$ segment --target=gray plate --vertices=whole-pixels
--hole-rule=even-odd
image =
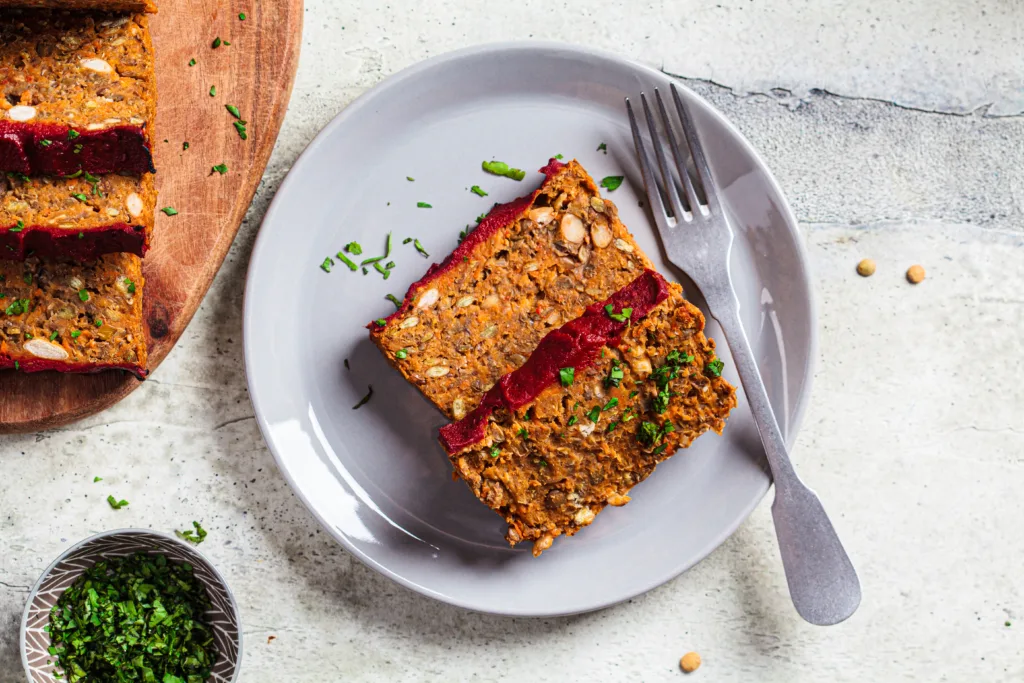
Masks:
[[[593,610],[640,594],[680,574],[724,541],[748,515],[770,486],[756,433],[743,400],[730,419],[724,436],[706,435],[633,490],[631,504],[606,511],[574,538],[561,538],[538,560],[526,548],[511,550],[503,540],[504,523],[451,477],[451,468],[435,437],[444,418],[385,363],[362,326],[395,310],[384,294],[402,295],[430,264],[456,247],[459,231],[495,201],[503,202],[534,189],[542,177],[534,171],[555,153],[578,158],[595,178],[625,173],[627,182],[612,194],[624,221],[662,272],[687,282],[664,263],[651,223],[637,201],[642,192],[622,99],[670,82],[664,74],[607,54],[554,44],[516,43],[473,48],[424,62],[393,76],[346,108],[313,142],[290,171],[264,220],[248,271],[244,328],[248,383],[260,428],[288,481],[321,523],[350,551],[381,573],[423,594],[475,610],[516,615],[555,615]],[[784,432],[791,440],[808,396],[815,345],[814,315],[805,259],[795,221],[777,185],[752,148],[728,122],[685,88],[727,202],[740,228],[732,264],[747,327]],[[392,278],[350,272],[339,262],[328,275],[317,266],[351,240],[360,242],[368,255],[382,253],[387,230],[397,237]],[[492,157],[530,171],[522,183],[485,174],[479,163]],[[400,240],[417,236],[432,256],[429,262]],[[369,383],[375,391],[370,403],[354,412]],[[475,183],[491,193],[483,199],[467,191]],[[595,150],[607,142],[607,155]]]

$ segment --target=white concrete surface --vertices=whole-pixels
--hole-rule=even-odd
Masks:
[[[244,607],[246,682],[401,681],[683,681],[676,662],[691,648],[705,659],[692,681],[1024,681],[1024,368],[1019,347],[1024,334],[1024,96],[1020,5],[1006,1],[688,2],[574,2],[523,0],[515,3],[376,1],[307,0],[305,50],[289,115],[263,185],[217,282],[175,351],[146,384],[116,408],[65,429],[0,441],[0,682],[20,681],[16,630],[28,585],[67,544],[97,530],[130,525],[170,530],[200,518],[211,533],[203,548],[225,573]],[[488,617],[446,607],[397,587],[351,558],[324,534],[281,479],[254,423],[244,384],[241,341],[242,281],[249,251],[266,204],[301,149],[346,103],[390,73],[429,55],[476,42],[533,37],[600,45],[691,79],[690,83],[737,123],[774,168],[803,226],[813,262],[821,314],[821,354],[811,408],[793,455],[800,469],[825,500],[861,572],[866,596],[860,611],[842,626],[824,630],[801,623],[788,603],[766,501],[732,538],[696,569],[639,599],[599,613],[566,619],[531,620]],[[915,288],[902,275],[912,262],[925,265],[929,279]],[[864,255],[877,259],[878,273],[866,281],[853,272]],[[133,504],[115,513],[102,500],[111,491]]]

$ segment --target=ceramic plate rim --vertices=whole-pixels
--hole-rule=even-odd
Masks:
[[[350,553],[366,565],[400,585],[428,597],[472,611],[508,616],[529,617],[556,617],[589,612],[605,608],[644,594],[685,572],[703,560],[735,532],[763,499],[771,485],[770,475],[766,476],[763,485],[732,521],[689,561],[673,567],[663,574],[636,585],[626,593],[608,599],[598,598],[585,608],[566,610],[504,609],[484,608],[471,601],[440,593],[396,573],[364,552],[326,520],[310,501],[294,478],[270,436],[269,426],[261,409],[261,399],[253,387],[252,356],[249,343],[254,303],[250,295],[255,263],[270,241],[263,227],[275,221],[279,205],[318,148],[351,118],[382,94],[425,72],[449,62],[501,52],[560,51],[612,61],[635,70],[654,80],[672,82],[705,105],[709,111],[749,155],[763,175],[765,184],[779,199],[780,218],[792,235],[801,270],[798,276],[806,284],[808,324],[806,372],[805,387],[792,413],[787,441],[791,447],[802,424],[813,390],[814,371],[818,356],[817,303],[811,280],[808,252],[794,214],[782,189],[761,156],[731,121],[680,80],[661,71],[608,51],[553,41],[528,40],[491,42],[447,52],[416,63],[392,74],[356,98],[336,115],[310,142],[292,165],[270,204],[255,240],[247,271],[243,311],[243,334],[247,389],[261,434],[280,471],[293,491],[322,527]]]

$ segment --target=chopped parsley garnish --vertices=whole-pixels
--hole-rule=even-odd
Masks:
[[[692,355],[683,353],[677,350],[673,350],[666,355],[666,362],[677,365],[690,363],[694,361],[695,357]]]
[[[499,457],[500,453],[500,447],[496,446],[493,446],[490,451],[490,457],[495,458]]]
[[[487,216],[487,214],[483,213],[476,218],[476,221],[478,224],[482,222]]]
[[[416,204],[418,208],[433,208],[431,204],[424,202],[420,201]]]
[[[232,122],[235,128],[237,133],[242,140],[247,140],[246,122],[240,120]]]
[[[389,261],[386,265],[385,263],[385,267],[388,271],[396,267],[396,265],[394,261]]]
[[[207,531],[197,521],[193,521],[192,524],[194,528],[194,531],[190,529],[181,531],[176,530],[175,533],[177,537],[190,543],[198,545],[204,541],[207,535]]]
[[[470,189],[470,191],[479,196],[484,197],[488,196],[488,193],[481,188],[477,185],[473,185]]]
[[[619,188],[624,180],[624,176],[607,176],[600,181],[600,186],[611,192]]]
[[[517,433],[518,436],[525,440],[529,440],[529,436],[528,432],[525,427],[519,429]]]
[[[400,309],[402,304],[402,303],[395,295],[388,293],[385,298],[392,302],[395,305],[396,309]]]
[[[87,202],[88,200],[88,196],[83,193],[72,193],[74,194],[70,195],[81,202]]]
[[[25,314],[29,311],[29,299],[15,299],[12,303],[7,306],[4,313],[9,316],[13,316]]]
[[[88,302],[90,299],[90,295],[87,289],[79,289],[78,296],[82,302]]]
[[[410,182],[414,182],[416,180],[412,177],[407,175],[406,180]]]
[[[357,264],[347,257],[343,252],[339,251],[336,255],[338,259],[342,261],[351,271],[356,271],[358,268]]]
[[[238,15],[239,19],[239,20],[244,21],[246,20],[246,15],[245,13],[241,13]]]
[[[328,257],[320,264],[320,268],[329,274],[331,271],[331,269],[335,262],[330,258]]]
[[[13,232],[15,233],[23,231],[25,223],[21,220],[18,220],[16,226],[9,229],[9,232]]]
[[[507,177],[517,181],[523,180],[525,176],[525,172],[519,169],[509,167],[505,162],[497,161],[482,161],[482,169],[487,172],[495,175]]]
[[[414,246],[417,251],[426,258],[429,258],[429,254],[424,248],[418,239],[414,239]]]
[[[386,238],[386,249],[384,255],[363,260],[359,265],[364,266],[376,263],[387,258],[390,254],[392,246],[392,235],[389,231]]]
[[[553,158],[557,160],[560,160],[564,158],[562,154],[556,154]]]
[[[80,137],[80,133],[73,129],[69,129],[68,134],[68,139],[71,140],[75,139],[79,137]]]
[[[571,416],[567,423],[567,426],[571,426],[575,425],[578,421],[578,417],[576,415],[572,415],[574,416]]]
[[[523,180],[525,176],[525,172],[519,169],[510,167],[506,162],[497,161],[482,161],[482,169],[487,172],[495,175],[507,177],[514,180],[519,181]]]
[[[613,304],[607,304],[604,308],[610,319],[611,319],[617,322],[626,322],[630,320],[633,310],[631,307],[625,307],[621,309],[620,313],[614,313],[614,308]]]
[[[629,407],[622,412],[621,421],[624,423],[630,421],[636,417],[636,415],[632,414],[633,408]]]
[[[353,406],[353,410],[357,409],[368,403],[371,398],[373,394],[373,390],[372,385],[368,385],[368,392],[357,404]],[[379,325],[381,321],[377,321]]]
[[[615,430],[615,428],[621,423],[619,422],[613,422],[611,423],[610,423],[606,430],[607,433],[610,433]]]
[[[195,66],[197,62],[195,58],[190,59],[190,60],[188,64],[190,67]]]
[[[95,327],[99,328],[103,326],[103,324],[104,324],[102,319],[95,319],[94,322]]]
[[[236,106],[230,104],[226,104],[225,107],[230,114],[237,119],[241,119],[240,112]]]
[[[612,388],[619,387],[622,379],[624,378],[624,372],[618,359],[613,359],[612,362],[613,366],[609,372],[608,376],[604,380],[605,388]]]
[[[52,643],[49,652],[57,659],[55,677],[75,681],[148,681],[152,683],[188,683],[208,680],[218,652],[213,632],[204,615],[212,608],[207,591],[188,562],[172,562],[166,555],[138,552],[129,556],[103,559],[84,571],[62,594],[51,612],[48,627]]]
[[[73,154],[78,154],[82,152],[83,146],[82,144],[76,144],[73,149]]]
[[[574,380],[574,374],[575,370],[574,367],[567,367],[559,369],[559,375],[560,381],[563,387],[568,387],[572,385]]]
[[[93,481],[94,484],[103,480],[103,478],[98,476],[94,476]]]
[[[39,143],[41,146],[46,147],[50,146],[53,144],[51,140],[47,139],[41,139]]]
[[[649,447],[658,445],[666,435],[674,431],[674,425],[670,422],[666,421],[664,425],[660,428],[655,424],[647,421],[643,421],[640,426],[637,436],[639,441],[644,445]],[[663,452],[664,448],[659,449],[655,453]]]
[[[607,411],[612,409],[616,407],[619,403],[618,398],[613,397],[602,407],[602,411]]]
[[[656,455],[660,454],[665,451],[668,445],[667,443],[664,443],[654,449],[652,453]]]
[[[607,147],[606,143],[602,142],[598,146],[596,151],[601,151],[607,154]]]
[[[216,37],[213,42],[212,44],[212,48],[214,49],[218,48],[222,45],[223,41],[220,37]]]
[[[407,244],[413,241],[413,238],[409,237],[408,237],[404,239],[403,238],[402,244]]]
[[[349,253],[357,256],[362,254],[363,252],[361,245],[358,243],[353,241],[344,246],[344,250]]]
[[[405,360],[408,356],[408,352],[404,347],[395,352],[395,357],[400,360]]]
[[[169,216],[173,216],[178,215],[179,212],[173,207],[165,207],[160,210],[166,215]]]
[[[383,318],[379,318],[381,319],[377,319],[374,321],[379,327],[383,327],[387,325],[387,320]]]
[[[79,330],[75,330],[70,333],[70,335],[72,339],[76,339],[81,335],[81,331]]]
[[[596,423],[600,417],[601,410],[600,406],[594,406],[586,415],[587,418]]]
[[[129,502],[125,500],[118,500],[112,495],[108,495],[107,499],[106,499],[111,508],[118,510],[129,505]]]
[[[672,395],[673,394],[666,389],[658,391],[659,392],[652,402],[652,406],[655,412],[659,414],[664,413],[667,409],[669,401]]]
[[[721,377],[722,371],[724,367],[724,362],[717,358],[707,362],[706,369],[709,374],[715,377]]]
[[[215,85],[211,85],[209,92],[209,96],[211,97],[215,97],[216,95],[216,87]]]
[[[183,143],[183,151],[187,151],[189,149],[190,145],[190,143],[186,141],[184,142]]]
[[[212,171],[218,173],[222,175],[226,174],[228,171],[228,166],[223,163],[212,167]]]

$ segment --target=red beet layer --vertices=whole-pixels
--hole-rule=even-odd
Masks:
[[[30,360],[19,360],[17,369],[22,372],[31,373],[51,370],[63,373],[90,374],[112,370],[123,370],[131,373],[136,376],[139,380],[143,380],[149,374],[149,370],[140,366],[132,364],[104,363],[91,364],[87,363],[67,363],[46,359],[32,359]],[[0,355],[0,370],[15,369],[15,360],[7,356]]]
[[[655,307],[669,297],[669,285],[660,274],[646,269],[643,274],[614,294],[604,302],[590,305],[581,316],[546,335],[524,364],[516,370],[503,376],[487,393],[478,407],[461,420],[442,427],[440,431],[440,442],[449,454],[454,454],[485,438],[488,417],[497,409],[504,408],[513,411],[534,400],[546,388],[560,382],[559,369],[567,367],[582,369],[592,365],[603,347],[617,344],[628,323],[612,320],[604,308],[610,303],[616,313],[627,307],[632,307],[631,322],[639,322]]]
[[[29,256],[36,256],[84,261],[93,260],[104,254],[123,252],[143,257],[148,249],[146,232],[143,226],[120,222],[79,231],[55,228],[51,226],[26,226],[19,231],[14,225],[0,227],[0,260],[23,260]]]
[[[119,126],[97,130],[75,130],[76,136],[70,138],[72,127],[55,124],[0,121],[0,172],[12,172],[30,175],[70,175],[81,169],[92,174],[100,174],[124,172],[138,174],[155,171],[151,151],[144,128],[132,126]]]
[[[477,246],[487,241],[497,231],[509,225],[532,205],[537,195],[543,190],[544,183],[538,189],[531,193],[505,204],[496,205],[473,231],[469,233],[459,246],[439,264],[435,263],[430,266],[423,278],[413,283],[407,291],[401,307],[385,319],[385,325],[381,326],[374,321],[366,326],[373,333],[380,333],[390,321],[405,314],[412,305],[417,291],[455,266],[474,251]],[[553,158],[538,172],[545,173],[545,183],[566,166]]]

